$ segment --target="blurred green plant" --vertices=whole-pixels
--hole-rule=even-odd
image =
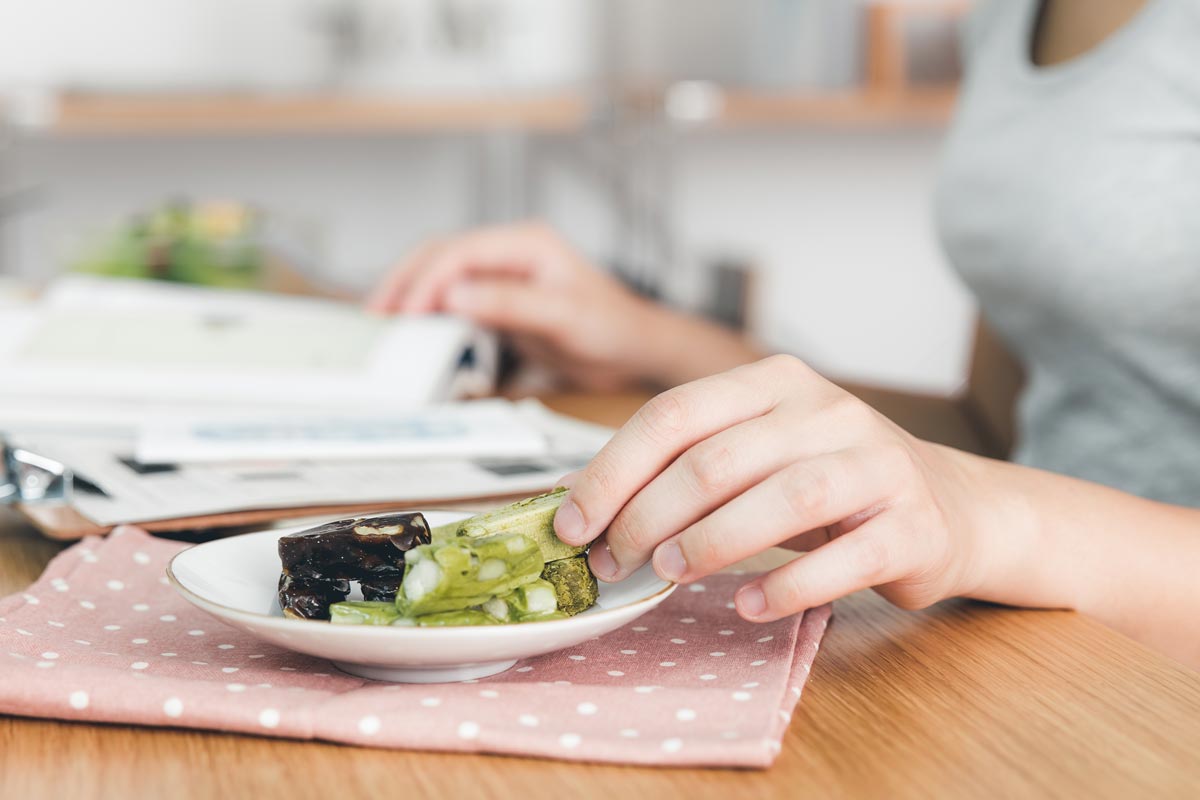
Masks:
[[[257,288],[264,282],[266,257],[260,242],[261,222],[259,214],[248,206],[235,203],[191,203],[176,201],[143,215],[137,215],[101,238],[72,267],[75,271],[108,276],[142,278],[230,288]]]

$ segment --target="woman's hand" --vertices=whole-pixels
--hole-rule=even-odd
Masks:
[[[989,497],[979,479],[985,460],[916,439],[791,356],[776,356],[661,393],[642,408],[583,471],[569,481],[573,488],[555,520],[557,533],[567,543],[580,544],[604,535],[591,549],[591,567],[602,580],[619,580],[650,559],[663,579],[690,583],[776,544],[813,552],[744,585],[735,596],[738,612],[751,621],[769,621],[822,604],[865,587],[876,587],[889,601],[906,608],[923,607],[951,595],[975,593],[985,579],[985,565],[1004,562],[991,551],[990,531],[977,522]]]
[[[609,389],[636,383],[672,385],[755,359],[759,354],[737,336],[709,324],[673,312],[637,296],[610,275],[594,267],[550,228],[538,222],[481,229],[428,243],[393,271],[372,295],[368,307],[379,313],[457,313],[509,336],[519,353],[557,372],[573,384],[590,389]]]

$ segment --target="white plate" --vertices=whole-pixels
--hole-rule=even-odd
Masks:
[[[277,584],[281,568],[276,542],[282,536],[310,526],[252,533],[204,543],[180,552],[168,565],[167,574],[175,588],[191,603],[225,623],[281,647],[330,660],[345,672],[376,680],[422,683],[458,681],[495,674],[511,667],[516,661],[569,647],[624,626],[660,604],[676,586],[659,579],[648,564],[619,583],[601,584],[597,606],[565,620],[495,626],[428,628],[331,625],[323,622],[283,618],[277,598]],[[433,511],[424,513],[431,527],[462,519],[467,515],[459,512]]]

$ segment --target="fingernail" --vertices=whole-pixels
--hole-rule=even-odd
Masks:
[[[765,596],[761,589],[756,586],[748,586],[739,591],[736,596],[735,601],[743,616],[752,618],[760,616],[766,610],[766,603]]]
[[[579,508],[575,502],[568,496],[561,504],[554,517],[554,527],[556,535],[563,541],[569,544],[578,545],[586,543],[586,524]]]
[[[674,541],[667,541],[659,546],[654,553],[653,562],[655,570],[659,576],[665,580],[676,582],[684,575],[687,569],[687,563],[678,544]]]
[[[597,547],[593,547],[589,552],[589,565],[596,577],[603,581],[610,582],[618,575],[619,568],[607,544],[603,544]]]

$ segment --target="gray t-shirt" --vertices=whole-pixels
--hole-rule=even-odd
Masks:
[[[967,76],[947,144],[936,196],[937,225],[949,258],[978,297],[985,318],[1025,365],[1029,381],[1018,406],[1017,461],[1111,485],[1143,496],[1200,507],[1200,0],[1150,0],[1128,24],[1084,55],[1051,67],[1034,67],[1029,54],[1040,0],[993,0],[974,11],[966,32]]]

